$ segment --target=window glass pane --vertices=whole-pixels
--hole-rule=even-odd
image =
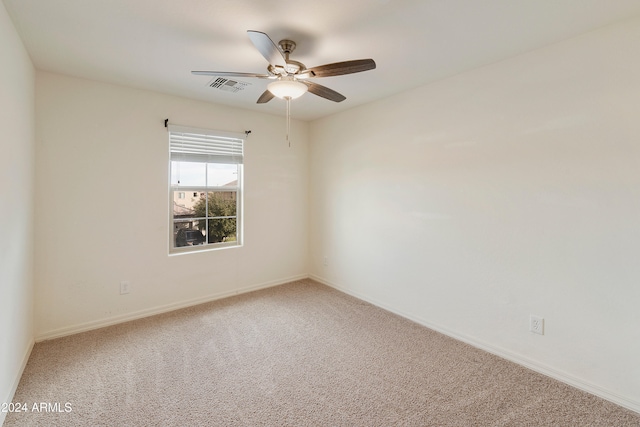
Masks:
[[[206,192],[186,190],[185,199],[180,199],[176,200],[174,195],[174,219],[178,217],[178,213],[182,214],[181,218],[202,218],[206,217]]]
[[[236,198],[237,194],[236,191],[217,191],[208,193],[208,204],[207,217],[223,217],[236,216],[236,205],[237,207]]]
[[[228,164],[208,163],[207,167],[208,179],[208,186],[212,187],[217,186],[219,187],[224,186],[237,186],[238,178],[238,165],[234,164]]]
[[[233,242],[237,240],[236,225],[236,218],[220,218],[218,219],[208,219],[208,243]]]
[[[198,215],[196,212],[196,205],[201,204],[204,208],[204,199],[205,193],[193,192],[189,191],[185,192],[176,191],[172,191],[172,213],[174,221],[181,221],[200,216],[205,216],[203,208],[202,214]]]
[[[187,162],[171,161],[171,186],[200,186],[202,187],[206,186],[206,163]]]
[[[176,222],[174,224],[176,228],[174,232],[174,243],[175,247],[179,247],[203,245],[206,241],[206,237],[203,229],[202,231],[197,228],[190,227],[186,222]],[[196,221],[196,223],[204,223],[205,219],[200,221]]]

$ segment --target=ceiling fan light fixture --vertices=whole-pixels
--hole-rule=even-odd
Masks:
[[[287,79],[288,80],[283,79],[270,83],[266,88],[275,96],[282,99],[295,99],[301,96],[308,91],[308,87],[304,84],[296,81]]]

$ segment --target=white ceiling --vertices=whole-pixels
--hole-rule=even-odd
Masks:
[[[275,114],[284,114],[284,101],[275,99],[267,104],[256,105],[256,100],[266,88],[268,80],[240,79],[252,85],[240,92],[231,93],[207,87],[210,78],[190,75],[190,70],[206,70],[266,73],[267,62],[254,47],[245,30],[265,31],[275,43],[288,37],[299,45],[291,58],[302,62],[308,67],[354,59],[374,58],[378,69],[361,73],[313,80],[346,95],[347,101],[336,103],[308,94],[292,103],[293,118],[311,120],[566,39],[631,16],[640,15],[640,0],[324,0],[320,1],[238,0],[3,0],[37,69],[166,93]]]

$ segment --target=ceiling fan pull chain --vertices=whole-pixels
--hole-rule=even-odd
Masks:
[[[290,105],[291,97],[286,97],[286,141],[288,142],[288,146],[291,147],[291,143],[289,138],[290,130]]]

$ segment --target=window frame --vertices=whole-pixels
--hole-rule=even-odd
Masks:
[[[168,184],[168,212],[169,216],[168,249],[169,255],[192,253],[224,249],[243,246],[243,163],[245,134],[234,133],[205,129],[172,125],[168,125],[169,152],[168,171],[169,175]],[[174,207],[176,194],[185,193],[185,200],[192,194],[204,194],[206,210],[205,217],[190,217],[188,222],[206,221],[206,231],[203,244],[188,246],[176,246],[176,238],[177,234],[176,223],[188,221],[176,221]],[[187,185],[173,184],[173,161],[204,163],[205,185]],[[210,220],[235,218],[236,237],[235,241],[209,243],[208,229]],[[209,204],[208,199],[211,193],[235,193],[235,216],[209,216]],[[176,148],[176,138],[172,138],[172,134],[200,136],[213,138],[212,149],[206,153],[197,153],[191,152],[187,149],[182,153],[180,147]],[[235,186],[223,185],[208,185],[210,164],[220,164],[235,165],[237,181]],[[232,154],[229,153],[225,144],[226,140],[233,141]],[[199,147],[194,151],[200,151]]]

